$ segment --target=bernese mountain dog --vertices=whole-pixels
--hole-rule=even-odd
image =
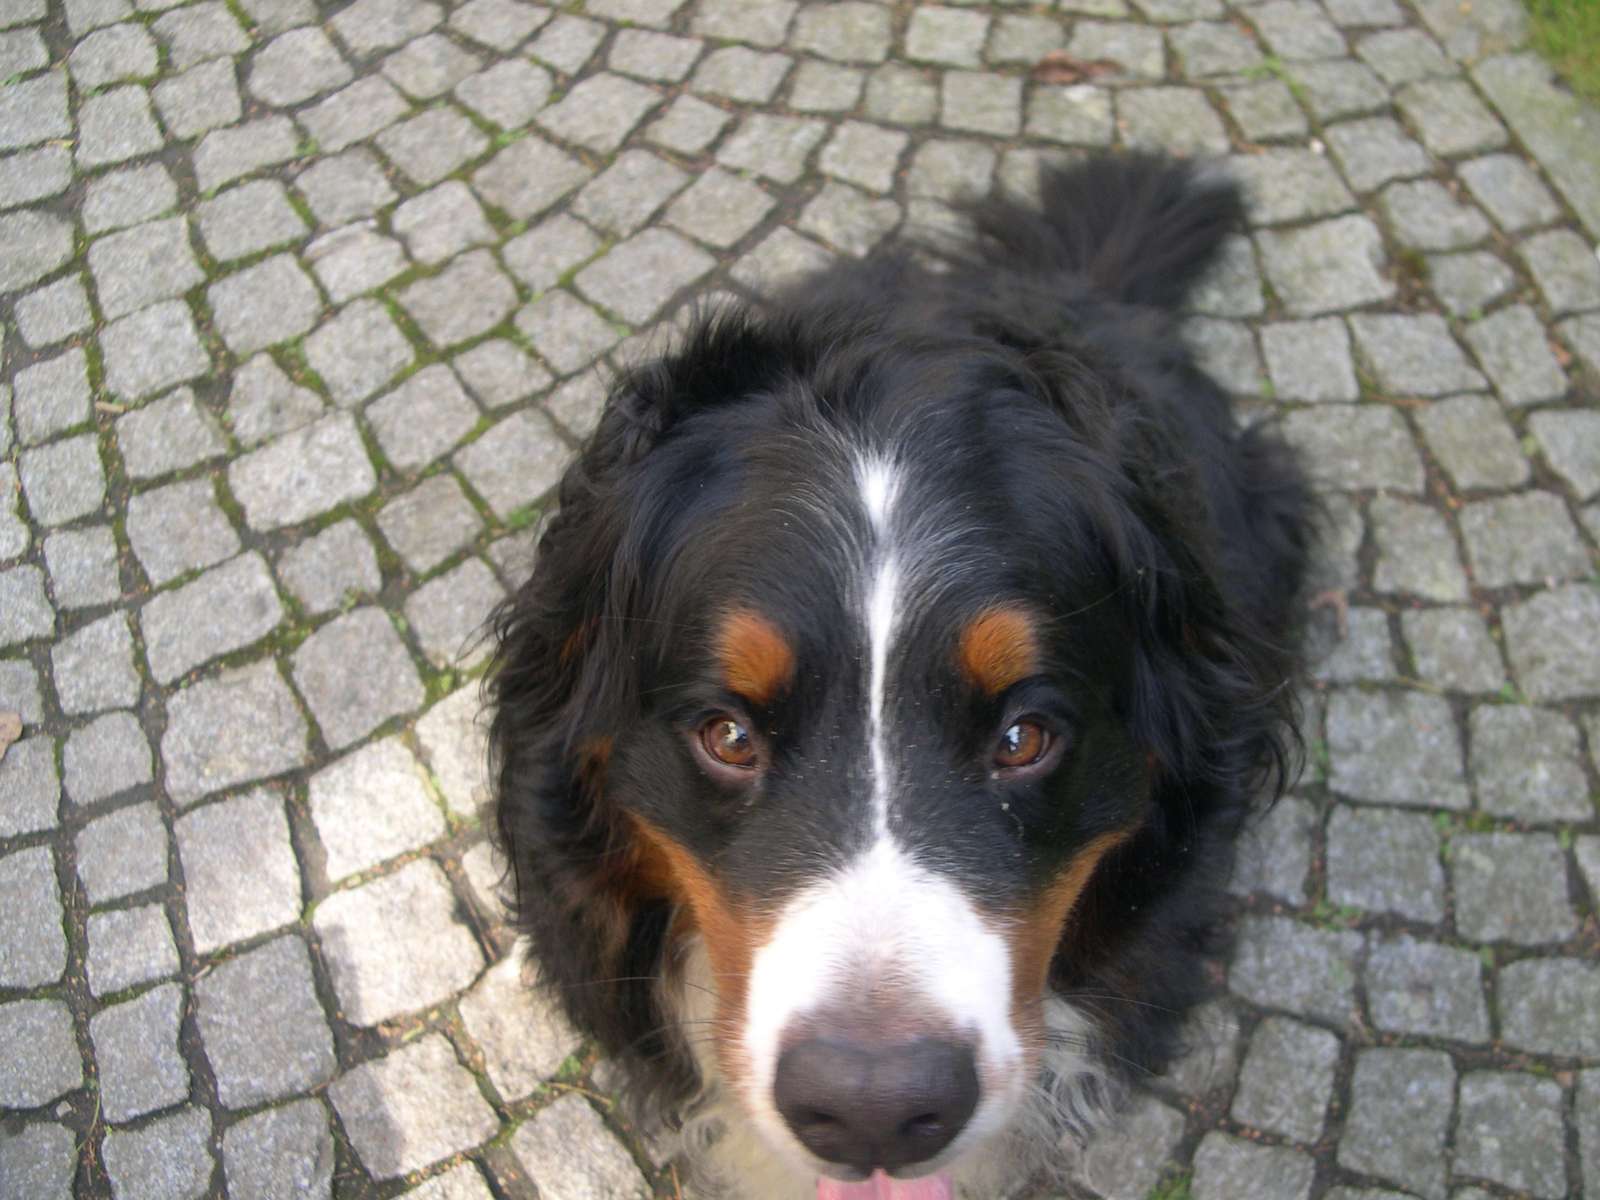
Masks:
[[[1250,810],[1281,788],[1295,756],[1290,612],[1308,550],[1311,498],[1291,455],[1265,423],[1243,429],[1178,336],[1176,309],[1242,212],[1236,187],[1176,160],[1104,156],[1044,172],[1037,205],[999,197],[971,204],[961,245],[899,242],[819,272],[750,308],[700,316],[679,348],[620,377],[590,443],[566,473],[530,579],[498,612],[491,692],[495,824],[514,879],[514,911],[553,997],[634,1086],[643,1103],[698,1139],[699,1159],[730,1196],[992,1200],[1086,1133],[1129,1079],[1158,1071],[1176,1050],[1181,1016],[1203,993],[1236,835]]]

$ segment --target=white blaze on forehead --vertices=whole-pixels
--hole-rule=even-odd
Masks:
[[[865,623],[868,641],[868,719],[874,837],[881,840],[887,837],[890,790],[890,766],[885,746],[884,713],[888,659],[899,601],[900,570],[893,538],[894,509],[901,487],[900,475],[890,459],[876,454],[857,458],[856,477],[863,504],[872,528],[872,542],[866,553]]]

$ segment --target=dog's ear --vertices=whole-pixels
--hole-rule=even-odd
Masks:
[[[579,1029],[597,1038],[608,1052],[652,1064],[654,1085],[666,1092],[693,1085],[683,1055],[667,1044],[656,986],[671,909],[628,819],[608,795],[605,776],[614,736],[635,714],[625,622],[616,620],[617,561],[630,519],[629,484],[670,422],[661,395],[626,387],[614,393],[589,444],[565,473],[558,493],[560,507],[540,539],[533,576],[500,607],[495,616],[496,654],[486,686],[493,710],[489,736],[496,833],[512,874],[514,923],[529,936],[545,983]]]

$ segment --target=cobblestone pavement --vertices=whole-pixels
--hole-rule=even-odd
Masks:
[[[1093,145],[1153,146],[1222,157],[1250,189],[1254,227],[1234,239],[1187,327],[1211,368],[1253,413],[1276,408],[1326,490],[1330,527],[1317,586],[1349,595],[1347,636],[1316,610],[1307,778],[1262,824],[1238,881],[1240,942],[1195,1030],[1199,1048],[1082,1161],[1085,1185],[1110,1197],[1278,1200],[1600,1195],[1600,577],[1600,115],[1573,102],[1529,53],[1515,0],[1064,0],[1059,4],[794,3],[789,0],[590,0],[553,9],[513,0],[0,0],[0,706],[23,720],[0,780],[0,1197],[466,1197],[675,1195],[661,1144],[634,1136],[607,1102],[605,1066],[519,983],[475,806],[482,793],[472,630],[527,569],[532,532],[563,462],[595,420],[606,374],[700,293],[739,292],[875,242],[904,222],[939,228],[962,190],[1032,185],[1039,160]],[[1058,49],[1086,66],[1079,83],[1037,60]]]

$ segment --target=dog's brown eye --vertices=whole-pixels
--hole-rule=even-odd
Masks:
[[[1051,735],[1038,723],[1026,720],[1015,722],[1003,731],[997,744],[993,761],[998,768],[1007,769],[1029,766],[1043,758],[1051,746]]]
[[[732,767],[748,769],[755,767],[757,760],[756,748],[748,728],[738,721],[726,715],[719,715],[706,722],[700,729],[701,743],[707,754],[719,763]]]

